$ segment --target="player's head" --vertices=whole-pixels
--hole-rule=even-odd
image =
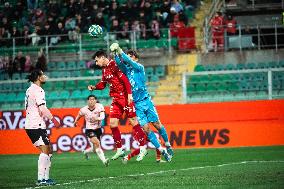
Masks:
[[[107,55],[105,51],[103,50],[99,50],[93,55],[92,59],[95,60],[96,65],[101,66],[99,67],[103,67],[107,65],[109,61],[107,57]]]
[[[134,50],[128,50],[127,53],[128,56],[131,57],[132,60],[137,62],[139,58],[139,57],[138,53]]]
[[[95,105],[98,101],[97,102],[97,97],[94,95],[92,94],[87,97],[88,102],[88,106],[92,107],[96,106]]]
[[[30,74],[31,75],[27,75],[28,82],[38,83],[40,85],[45,83],[47,79],[47,78],[46,74],[45,76],[42,70],[38,69],[34,69]]]

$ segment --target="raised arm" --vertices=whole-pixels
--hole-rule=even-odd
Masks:
[[[135,69],[140,70],[138,71],[143,71],[144,69],[144,67],[140,64],[132,60],[127,54],[122,51],[121,55],[123,60]]]
[[[118,56],[120,55],[115,54],[115,61],[121,71],[125,74],[126,74],[127,69],[123,62],[121,62],[121,57]]]

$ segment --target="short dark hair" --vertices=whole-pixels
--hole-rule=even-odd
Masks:
[[[96,59],[94,58],[99,57],[99,59],[102,55],[103,56],[107,57],[107,55],[105,51],[103,50],[100,50],[96,51],[92,57],[92,59]]]
[[[88,96],[87,99],[88,100],[92,97],[94,97],[97,101],[97,97],[94,95],[92,94]]]
[[[43,75],[43,74],[42,70],[38,69],[34,69],[30,74],[26,76],[26,79],[28,79],[28,82],[33,82],[37,81],[38,77],[42,75]]]
[[[134,50],[130,49],[131,50],[128,50],[126,54],[129,54],[136,57],[136,58],[140,58],[139,57],[138,53]]]

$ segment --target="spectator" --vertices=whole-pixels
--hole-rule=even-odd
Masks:
[[[228,15],[226,20],[225,21],[226,28],[227,34],[228,35],[236,35],[237,33],[236,27],[237,23],[234,17],[230,15]]]
[[[178,1],[179,0],[172,0],[171,7],[171,9],[174,9],[176,13],[179,13],[183,11],[183,7],[182,6]]]
[[[142,39],[147,39],[148,35],[147,34],[147,28],[145,22],[141,21],[140,22],[140,28],[141,32],[140,37]]]
[[[9,78],[12,79],[13,74],[14,72],[14,68],[12,58],[9,58],[8,56],[6,57],[5,58],[5,59],[7,67],[6,68]]]
[[[110,30],[114,32],[115,33],[111,33],[110,38],[113,40],[119,39],[121,38],[121,34],[116,32],[120,32],[122,30],[119,24],[119,21],[117,19],[113,19],[112,22]]]
[[[130,29],[129,22],[127,21],[125,21],[123,25],[122,30],[121,37],[124,39],[129,39]]]
[[[140,27],[139,22],[138,20],[134,20],[131,26],[131,30],[135,32],[136,38],[136,39],[140,39],[140,35],[141,31]]]
[[[14,72],[18,72],[23,73],[25,69],[25,65],[26,59],[23,55],[22,51],[19,51],[17,55],[14,60],[13,64],[14,68]]]
[[[36,9],[38,4],[38,0],[27,0],[27,5],[28,9],[32,10]]]
[[[24,72],[30,72],[32,69],[32,64],[31,59],[29,55],[26,55],[26,60],[25,65]]]
[[[55,45],[59,42],[65,41],[67,38],[67,33],[63,26],[62,22],[60,22],[56,25],[58,26],[54,29],[54,31],[53,35],[57,34],[57,36],[53,36],[51,39],[51,45]]]
[[[9,45],[8,44],[7,42],[8,38],[8,32],[6,32],[4,27],[2,26],[0,26],[0,47],[5,46]]]
[[[105,28],[106,26],[103,16],[103,13],[102,12],[98,12],[97,15],[94,20],[93,23],[97,23],[96,24],[101,26]]]
[[[22,33],[23,38],[24,36],[23,40],[23,44],[26,46],[30,44],[31,42],[31,38],[29,37],[31,34],[30,30],[29,32],[29,27],[28,26],[24,26]]]
[[[151,27],[152,37],[156,39],[159,39],[160,37],[160,29],[159,22],[158,21],[154,19],[152,22]]]
[[[215,52],[220,50],[221,52],[224,48],[224,21],[221,12],[216,12],[215,16],[212,19],[210,23],[211,24],[212,36],[213,47]]]
[[[15,45],[20,45],[21,39],[20,40],[21,35],[19,31],[16,27],[17,26],[13,26],[12,29],[11,34],[11,38],[15,39]]]
[[[43,71],[43,72],[47,71],[47,61],[42,48],[41,48],[39,52],[38,53],[38,58],[36,64],[36,69],[39,69]]]
[[[32,45],[35,46],[39,44],[37,43],[39,43],[41,39],[39,35],[41,31],[40,26],[35,26],[33,33],[28,36],[32,39]]]
[[[180,28],[184,28],[185,26],[185,24],[181,21],[179,20],[179,16],[177,13],[174,17],[174,19],[173,23],[170,24],[170,28],[171,36],[173,37],[177,37],[178,33],[178,31]]]

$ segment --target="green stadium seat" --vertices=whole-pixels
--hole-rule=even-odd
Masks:
[[[69,95],[69,91],[65,90],[62,90],[59,95],[59,99],[68,99],[70,94]]]
[[[229,83],[228,86],[228,90],[234,92],[241,90],[240,89],[237,83],[235,82],[231,82],[233,83]]]
[[[268,67],[271,68],[279,68],[280,66],[277,62],[273,61],[269,62],[268,63]]]
[[[63,90],[65,87],[65,82],[63,81],[56,81],[54,85],[54,90]]]
[[[4,101],[11,102],[15,101],[16,97],[16,93],[8,93],[6,97],[6,100]]]
[[[24,80],[26,80],[26,78],[28,74],[29,73],[22,73],[21,75],[21,79]]]
[[[94,70],[83,70],[82,76],[88,77],[89,76],[94,76]]]
[[[57,65],[56,62],[50,62],[47,64],[48,70],[56,70],[57,69]]]
[[[21,75],[18,73],[14,73],[12,76],[12,80],[20,80],[21,79]]]
[[[24,103],[11,103],[11,110],[20,110],[24,109]]]
[[[90,90],[86,89],[82,91],[82,99],[86,99],[90,94],[94,94],[94,92],[92,91],[88,91]]]
[[[215,67],[210,64],[208,64],[204,65],[205,72],[206,71],[214,71],[214,69]]]
[[[196,92],[205,92],[206,90],[206,85],[202,84],[203,83],[198,83],[196,86]]]
[[[150,75],[150,80],[148,81],[153,82],[158,82],[159,81],[159,77],[156,75],[152,75],[151,77]]]
[[[198,72],[205,71],[205,69],[203,65],[199,64],[200,65],[196,65],[194,69],[194,71]]]
[[[267,69],[269,67],[268,63],[264,62],[260,62],[262,63],[258,63],[257,68],[260,69]]]
[[[233,64],[230,63],[225,65],[224,64],[225,70],[235,70],[236,68],[237,67]]]
[[[102,74],[102,70],[101,69],[98,69],[94,70],[94,75],[97,76],[101,76]]]
[[[63,106],[63,102],[59,100],[57,100],[53,102],[52,105],[53,108],[62,108]]]
[[[50,77],[53,78],[60,78],[61,76],[61,72],[59,71],[51,71],[50,73]]]
[[[236,66],[237,71],[238,70],[242,70],[246,68],[246,65],[243,63],[238,63]]]
[[[79,89],[83,89],[81,90],[87,89],[88,84],[89,86],[89,81],[83,80],[78,80],[77,83],[77,87],[75,88]]]
[[[52,91],[45,97],[49,100],[55,100],[59,99],[59,92],[57,91]]]
[[[17,101],[20,102],[18,101],[24,102],[26,94],[23,92],[21,92],[17,94],[15,100],[16,101]]]
[[[4,83],[3,86],[3,90],[6,91],[12,91],[13,87],[14,86],[10,83]]]
[[[76,107],[76,101],[72,100],[73,99],[69,99],[65,101],[64,106],[64,107],[73,108],[71,107]]]
[[[80,99],[82,95],[81,90],[76,90],[72,92],[70,98],[73,99]]]
[[[145,67],[145,72],[146,76],[150,76],[154,75],[154,71],[153,67]]]
[[[258,66],[254,63],[248,63],[246,66],[247,69],[256,69],[257,67]]]
[[[65,82],[65,89],[69,90],[73,90],[76,89],[76,84],[74,80],[69,80]]]
[[[14,83],[13,86],[13,91],[22,91],[23,89],[23,84],[21,83]]]
[[[80,77],[81,75],[81,74],[80,70],[73,70],[75,71],[71,71],[70,74],[71,77]]]
[[[216,64],[215,66],[215,70],[220,71],[225,70],[225,65],[223,64]]]
[[[75,70],[77,67],[76,62],[72,62],[74,61],[70,62],[66,62],[66,69],[69,70]]]
[[[77,64],[77,69],[86,69],[86,66],[85,61],[79,61]]]
[[[71,77],[71,72],[69,71],[62,71],[60,74],[60,78],[67,78]]]
[[[49,91],[53,89],[53,84],[55,83],[51,81],[47,81],[43,86],[44,90]]]
[[[0,102],[5,102],[7,97],[9,94],[10,93],[0,93]]]
[[[66,66],[65,62],[58,62],[57,65],[57,70],[66,70]]]
[[[155,74],[160,77],[160,76],[164,76],[165,74],[165,66],[157,66],[155,69]]]
[[[83,107],[87,104],[86,100],[77,100],[76,103],[76,107],[80,107],[79,108]]]

